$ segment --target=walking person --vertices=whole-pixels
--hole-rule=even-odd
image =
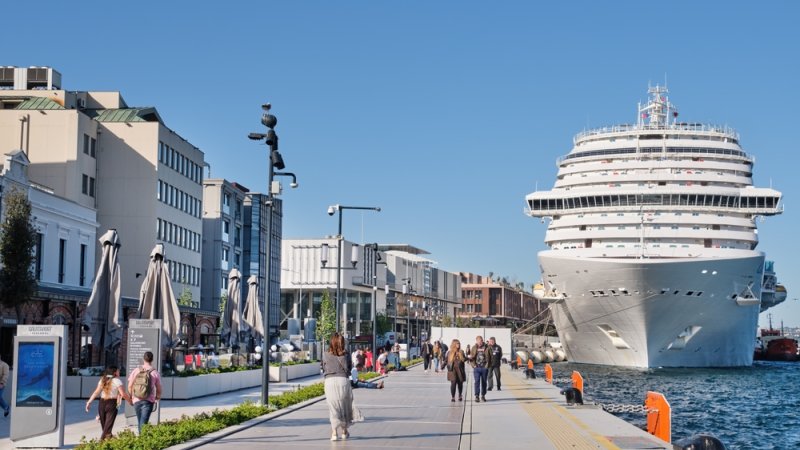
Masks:
[[[476,344],[472,347],[468,357],[473,368],[473,373],[475,381],[474,387],[475,393],[475,402],[486,401],[488,367],[491,360],[491,352],[489,348],[485,343],[482,336],[476,336]]]
[[[463,401],[463,385],[466,380],[466,371],[465,366],[466,356],[461,349],[460,340],[454,339],[451,344],[450,349],[445,357],[447,374],[447,378],[450,382],[451,402],[455,402],[455,394],[458,390],[458,400]]]
[[[346,353],[344,337],[338,333],[334,333],[331,338],[328,351],[323,354],[322,369],[325,381],[324,388],[332,430],[331,441],[337,441],[339,437],[339,430],[341,430],[341,439],[347,439],[350,435],[348,429],[353,422],[363,420],[359,410],[354,407],[352,389],[349,377],[353,367],[351,357]]]
[[[434,369],[437,374],[440,368],[440,363],[442,355],[442,348],[438,340],[433,344],[432,360]]]
[[[535,375],[533,358],[531,356],[528,360],[527,365],[526,375],[526,379],[536,379],[536,375]]]
[[[421,355],[423,359],[424,365],[424,370],[426,373],[428,372],[432,356],[433,348],[429,341],[425,340],[422,344],[421,349]]]
[[[3,396],[5,387],[6,387],[8,382],[10,371],[8,364],[6,363],[0,358],[0,408],[2,408],[4,417],[8,416],[10,412],[10,407],[5,401]]]
[[[488,346],[491,352],[491,357],[488,369],[488,391],[493,391],[493,380],[496,376],[497,391],[501,391],[501,376],[500,369],[502,361],[502,355],[503,355],[501,346],[497,345],[494,337],[489,337]]]
[[[86,412],[89,412],[92,402],[99,397],[98,412],[100,422],[102,430],[101,441],[111,437],[113,428],[117,415],[119,406],[122,400],[130,402],[130,398],[123,388],[123,383],[119,378],[119,369],[113,365],[108,367],[99,381],[95,390],[87,401],[85,408]]]
[[[367,348],[364,353],[365,359],[365,370],[368,372],[372,371],[373,367],[373,354],[370,348]]]
[[[139,434],[141,434],[143,425],[148,424],[152,412],[156,409],[161,398],[162,390],[161,378],[159,373],[156,369],[152,367],[154,356],[152,352],[148,351],[143,354],[143,362],[141,366],[133,370],[128,379],[128,391],[130,394],[129,404],[133,406],[136,412]]]

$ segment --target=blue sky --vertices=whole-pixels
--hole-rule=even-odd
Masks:
[[[774,321],[800,327],[800,289],[799,244],[793,233],[798,219],[793,200],[798,188],[798,129],[800,29],[796,24],[800,7],[795,1],[736,5],[730,2],[476,2],[233,2],[210,5],[196,2],[43,2],[34,10],[19,1],[4,6],[0,65],[49,65],[60,71],[67,90],[120,90],[130,106],[156,106],[167,125],[204,151],[214,176],[237,181],[254,191],[266,190],[266,150],[246,139],[247,132],[260,131],[260,104],[271,101],[287,170],[297,173],[300,189],[285,189],[285,237],[314,237],[336,233],[337,221],[326,214],[328,204],[381,206],[382,213],[345,212],[345,236],[353,241],[410,243],[427,250],[444,270],[497,274],[528,283],[539,279],[535,253],[543,248],[544,224],[523,214],[524,196],[536,187],[551,188],[556,172],[555,159],[570,150],[572,136],[581,129],[635,121],[637,101],[645,99],[648,82],[662,82],[666,75],[672,98],[685,120],[730,125],[739,131],[744,149],[756,156],[755,185],[782,189],[787,211],[760,224],[761,249],[769,254],[789,292],[789,301],[773,310]]]

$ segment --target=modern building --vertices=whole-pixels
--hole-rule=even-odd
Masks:
[[[200,295],[203,175],[204,153],[168,127],[154,107],[129,107],[119,92],[68,91],[61,88],[61,74],[49,67],[0,67],[0,153],[20,148],[30,161],[28,172],[30,180],[59,196],[83,206],[96,209],[100,231],[116,228],[123,244],[120,254],[122,296],[137,298],[151,250],[158,241],[164,243],[176,296],[190,297],[197,304]],[[100,250],[95,246],[91,248],[97,256]]]
[[[77,358],[80,333],[78,314],[82,310],[81,301],[89,296],[94,278],[97,221],[94,209],[57,196],[51,191],[29,181],[28,174],[29,161],[25,153],[17,149],[6,154],[0,172],[0,192],[3,200],[0,221],[4,221],[6,212],[5,199],[14,190],[26,193],[31,206],[32,221],[37,233],[33,271],[38,284],[35,301],[21,306],[21,323],[48,323],[69,325],[70,342],[67,349],[71,357]],[[3,308],[0,330],[0,357],[9,363],[12,359],[13,337],[18,323],[16,312],[11,309]]]
[[[422,336],[430,327],[455,316],[455,312],[461,305],[461,290],[459,275],[435,268],[435,262],[419,256],[428,252],[406,244],[391,245],[373,244],[361,245],[342,240],[342,270],[338,271],[338,237],[328,237],[318,239],[287,239],[283,241],[281,276],[281,290],[280,321],[281,329],[286,329],[287,318],[296,318],[303,322],[309,317],[319,318],[323,292],[328,291],[332,299],[336,298],[337,274],[341,273],[341,296],[344,301],[340,308],[340,328],[350,337],[371,335],[373,297],[377,313],[385,315],[394,330],[400,333],[401,339]],[[327,246],[327,260],[323,266],[322,259],[324,246]]]
[[[457,316],[463,319],[475,320],[483,324],[504,326],[509,325],[519,326],[534,320],[547,320],[542,313],[547,308],[531,292],[525,291],[522,284],[513,285],[502,279],[462,272],[460,276],[464,306]]]
[[[201,309],[218,310],[221,297],[228,292],[228,277],[231,269],[235,268],[243,273],[244,218],[244,202],[248,189],[238,184],[222,179],[206,179],[203,183],[203,249],[201,299]]]

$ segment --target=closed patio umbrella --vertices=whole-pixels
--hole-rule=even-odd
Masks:
[[[177,336],[179,328],[180,314],[175,295],[171,285],[168,268],[164,261],[164,251],[163,244],[157,244],[151,252],[150,260],[145,278],[141,288],[138,312],[140,319],[162,319],[162,344],[168,348],[172,348],[178,341]]]
[[[106,363],[110,363],[108,352],[115,352],[122,341],[123,329],[121,324],[122,312],[120,289],[120,270],[118,252],[121,245],[117,231],[110,228],[99,240],[103,247],[101,259],[95,278],[90,298],[82,318],[82,324],[85,329],[91,332],[92,344],[106,350]]]
[[[229,274],[229,280],[227,294],[227,298],[223,315],[223,324],[220,338],[222,343],[229,347],[239,346],[239,334],[241,327],[241,284],[240,280],[241,276],[240,272],[234,267]]]
[[[249,289],[244,308],[244,325],[256,344],[260,344],[261,340],[264,335],[263,317],[259,308],[258,295],[258,279],[256,275],[251,275],[248,280]]]

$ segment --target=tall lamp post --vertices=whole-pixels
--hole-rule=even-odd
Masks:
[[[332,216],[338,212],[338,232],[337,236],[338,240],[337,267],[329,269],[336,269],[337,273],[336,310],[336,332],[340,331],[340,324],[341,320],[340,315],[341,291],[342,258],[343,246],[342,223],[342,212],[347,209],[354,210],[369,210],[378,212],[382,211],[380,207],[347,206],[337,204],[328,207],[328,215]],[[323,268],[326,268],[327,260],[327,245],[324,244],[322,250],[322,261]],[[343,310],[342,314],[345,320],[347,319],[347,301],[343,302]],[[354,269],[357,262],[357,256],[354,251],[354,258],[352,258],[353,267]]]
[[[296,176],[292,173],[275,172],[275,169],[282,170],[286,167],[282,157],[278,150],[278,137],[274,129],[277,124],[277,117],[269,113],[271,103],[262,104],[262,112],[261,122],[267,129],[267,133],[249,133],[248,138],[255,141],[264,140],[270,150],[269,155],[267,193],[267,200],[265,204],[267,215],[267,236],[266,251],[267,255],[265,267],[267,282],[265,294],[265,301],[263,322],[264,326],[264,357],[262,361],[262,390],[261,401],[262,405],[268,405],[269,365],[268,351],[270,340],[270,307],[272,280],[271,270],[272,248],[272,223],[274,196],[281,193],[280,183],[274,181],[274,176],[292,176],[291,188],[297,188]]]

